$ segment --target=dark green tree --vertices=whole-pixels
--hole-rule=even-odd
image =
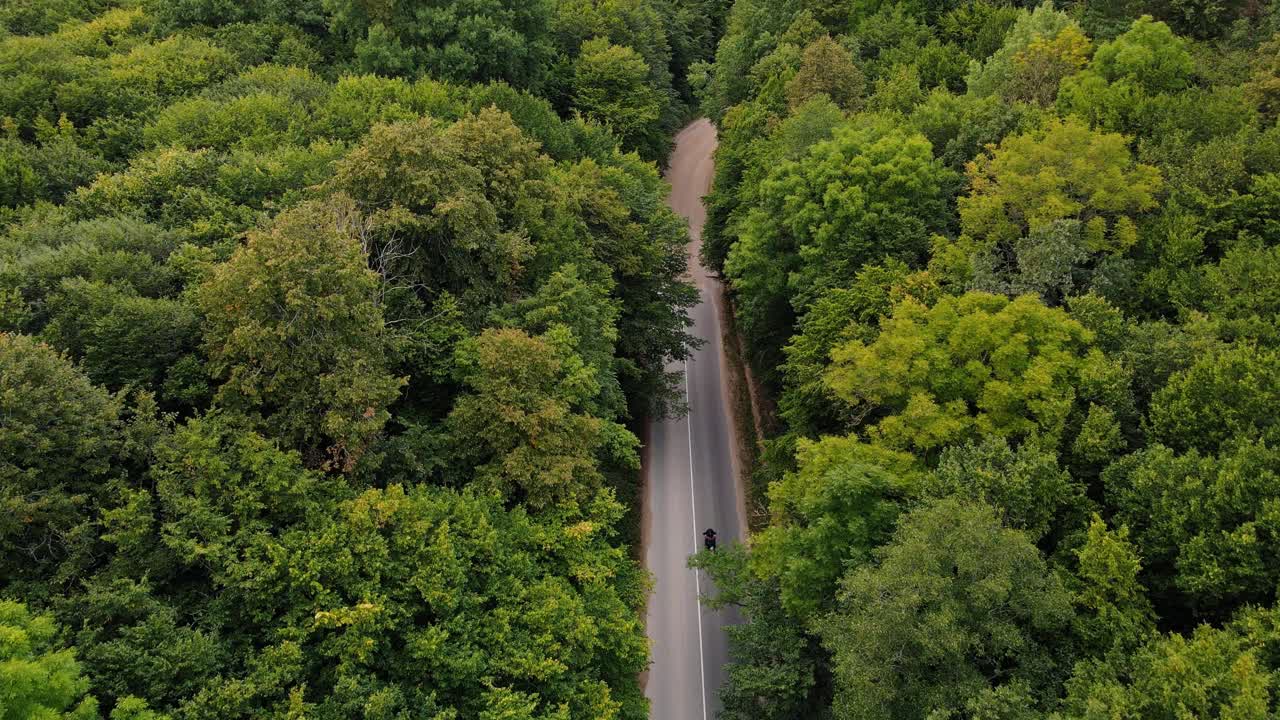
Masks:
[[[77,527],[88,521],[111,473],[120,437],[120,403],[102,388],[91,383],[63,354],[26,336],[0,333],[0,464],[0,501],[5,509],[0,524],[0,539],[4,548],[0,579],[7,583],[23,579],[47,579],[52,567],[70,553]]]
[[[332,31],[346,42],[360,69],[370,73],[413,76],[422,74],[457,82],[504,80],[519,87],[538,89],[544,81],[553,50],[549,31],[554,5],[550,0],[423,0],[385,5],[343,0],[324,0]]]
[[[1002,527],[990,505],[946,498],[904,516],[892,542],[882,550],[880,564],[855,570],[844,579],[838,609],[819,626],[824,644],[832,653],[836,692],[833,710],[837,718],[908,718],[961,712],[969,702],[993,691],[1012,691],[1032,704],[1039,695],[1041,704],[1055,693],[1055,682],[1064,669],[1051,640],[1066,629],[1073,615],[1070,595],[1024,533]]]

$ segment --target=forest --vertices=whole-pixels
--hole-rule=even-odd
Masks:
[[[1280,132],[1280,18],[1270,4],[1217,0],[1090,0],[1018,4],[981,0],[736,0],[713,62],[691,67],[690,81],[721,134],[702,259],[728,282],[750,365],[771,418],[750,479],[758,526],[749,544],[694,559],[718,580],[713,604],[739,606],[748,622],[730,630],[733,658],[722,718],[892,720],[1264,720],[1280,712]]]
[[[752,539],[690,559],[716,581],[707,604],[740,608],[721,717],[727,720],[1267,720],[1280,710],[1280,9],[1246,0],[289,0],[8,0],[0,11],[0,719],[638,720],[649,716],[639,677],[650,661],[641,615],[651,580],[637,561],[640,431],[646,419],[682,413],[680,389],[665,367],[695,347],[688,320],[698,295],[685,279],[686,225],[667,208],[660,170],[680,126],[703,114],[720,128],[701,261],[723,277],[759,396],[765,432],[751,465]]]
[[[685,281],[687,227],[667,206],[659,167],[675,131],[697,111],[688,68],[711,60],[725,9],[719,0],[264,0],[10,0],[0,4],[0,718],[151,720],[254,718],[562,720],[648,717],[638,677],[649,661],[640,613],[649,583],[634,555],[640,421],[680,410],[665,363],[690,349],[687,312],[697,295]]]

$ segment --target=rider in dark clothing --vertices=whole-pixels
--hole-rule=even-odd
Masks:
[[[707,550],[716,550],[716,542],[717,536],[714,529],[709,528],[703,533],[704,539],[704,543]]]

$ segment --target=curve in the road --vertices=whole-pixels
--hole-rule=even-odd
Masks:
[[[719,308],[721,297],[718,280],[706,273],[697,260],[705,214],[702,199],[711,185],[716,130],[708,120],[699,120],[679,133],[666,175],[671,187],[669,206],[688,220],[691,240],[689,274],[700,290],[700,302],[691,312],[694,333],[706,342],[684,363],[676,363],[669,369],[684,373],[688,412],[686,416],[651,423],[646,458],[644,556],[655,583],[649,601],[646,620],[652,661],[644,691],[651,704],[650,718],[665,720],[711,720],[719,710],[718,690],[725,678],[729,651],[724,627],[739,620],[733,610],[714,611],[701,608],[698,595],[709,590],[709,579],[685,565],[690,554],[698,549],[702,530],[715,527],[722,545],[742,538],[746,532],[744,504],[734,465],[736,444],[726,391]]]

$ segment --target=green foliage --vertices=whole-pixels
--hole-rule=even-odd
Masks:
[[[968,166],[970,192],[959,200],[962,235],[953,251],[971,255],[971,279],[982,288],[1011,293],[1035,292],[1053,303],[1074,290],[1075,276],[1095,253],[1124,253],[1136,240],[1132,217],[1154,207],[1162,182],[1158,169],[1133,161],[1122,135],[1094,132],[1073,117],[1063,121],[1053,120],[1036,132],[1006,138],[996,150],[980,156]]]
[[[601,391],[593,370],[573,351],[574,337],[565,325],[554,325],[545,336],[535,338],[515,330],[490,330],[460,349],[458,360],[463,381],[473,391],[459,399],[450,418],[453,436],[459,439],[458,454],[478,469],[478,479],[510,498],[526,502],[535,509],[558,505],[580,505],[599,492],[603,478],[596,460],[599,454],[616,467],[638,468],[637,440],[621,426],[581,412],[581,407]]]
[[[709,55],[724,11],[719,0],[580,3],[428,0],[386,7],[340,0],[86,2],[22,0],[0,7],[0,503],[0,594],[52,610],[65,630],[45,633],[5,665],[0,716],[98,717],[96,699],[113,719],[214,718],[644,718],[648,707],[636,679],[648,660],[639,617],[647,584],[617,530],[628,512],[612,498],[636,484],[638,441],[620,422],[673,410],[679,397],[665,364],[690,350],[686,226],[667,206],[658,167],[693,97],[686,73]],[[77,667],[55,641],[76,643]]]
[[[1072,589],[1077,610],[1075,631],[1087,649],[1100,654],[1113,650],[1121,652],[1131,651],[1152,634],[1154,628],[1152,607],[1139,580],[1142,564],[1138,550],[1129,540],[1128,527],[1112,530],[1095,514],[1089,524],[1084,544],[1075,552],[1078,565]]]
[[[1206,135],[1222,134],[1223,119],[1228,115],[1236,121],[1249,118],[1240,96],[1225,98],[1223,93],[1234,92],[1223,87],[1208,91],[1192,87],[1195,69],[1192,56],[1184,40],[1173,35],[1165,24],[1144,17],[1135,21],[1129,31],[1099,48],[1087,70],[1063,81],[1058,103],[1060,110],[1086,118],[1095,126],[1128,133],[1187,133],[1203,141]]]
[[[0,335],[0,423],[0,480],[4,511],[0,532],[4,548],[0,577],[9,581],[44,570],[67,554],[73,529],[86,519],[95,495],[102,491],[118,440],[119,403],[104,390],[92,384],[64,355],[26,336],[4,333]]]
[[[981,0],[972,0],[966,3],[956,5],[938,19],[937,28],[943,37],[961,46],[970,57],[978,59],[988,58],[1000,49],[1009,30],[1024,14],[1017,6],[1000,4]]]
[[[921,86],[919,74],[916,64],[897,64],[889,73],[876,81],[874,91],[868,101],[869,107],[874,111],[908,113],[925,98]]]
[[[648,82],[649,68],[642,57],[630,48],[612,45],[602,37],[584,42],[574,68],[573,101],[585,116],[613,129],[625,145],[639,149],[642,155],[657,160],[669,146],[658,124],[663,108],[663,98]]]
[[[76,220],[115,215],[139,216],[169,229],[177,230],[201,245],[227,244],[229,239],[254,226],[267,206],[292,203],[303,187],[325,180],[332,171],[331,164],[343,149],[333,144],[319,143],[307,148],[285,145],[260,153],[243,149],[223,154],[206,148],[187,150],[170,148],[136,158],[124,172],[99,176],[91,185],[79,188],[66,203]]]
[[[1153,396],[1149,418],[1150,431],[1154,439],[1176,449],[1193,449],[1213,453],[1234,438],[1263,440],[1271,445],[1280,441],[1280,429],[1271,410],[1280,391],[1280,353],[1243,344],[1197,358],[1192,366],[1173,375],[1166,386]]]
[[[798,331],[784,349],[787,360],[782,369],[785,391],[779,400],[779,413],[792,428],[815,431],[838,428],[843,412],[828,391],[823,379],[832,349],[855,337],[867,341],[874,338],[880,319],[889,314],[895,301],[914,290],[925,296],[931,288],[913,286],[913,280],[922,279],[920,275],[911,275],[904,263],[890,261],[885,266],[869,265],[859,271],[850,287],[830,290],[814,302],[799,323]]]
[[[566,265],[546,279],[534,295],[505,308],[506,321],[532,335],[568,331],[567,341],[592,374],[599,388],[594,402],[589,405],[592,415],[610,419],[620,417],[626,414],[625,398],[617,376],[617,360],[612,353],[618,341],[617,323],[621,311],[616,300],[609,297],[608,284],[601,282],[592,283],[582,279],[575,265]]]
[[[414,120],[423,115],[444,119],[454,119],[462,114],[462,108],[450,95],[450,86],[425,78],[412,82],[397,78],[389,78],[373,75],[347,76],[340,77],[328,91],[323,103],[317,107],[314,121],[318,132],[326,136],[345,141],[355,141],[366,135],[377,124]]]
[[[85,696],[89,681],[82,677],[72,649],[55,649],[54,640],[57,630],[52,618],[46,615],[32,615],[25,605],[9,601],[0,601],[0,676],[0,696],[5,700],[0,715],[4,720],[48,719],[89,720],[98,718],[97,702]]]
[[[706,85],[702,90],[704,111],[713,119],[720,120],[729,108],[748,99],[748,95],[752,92],[750,70],[759,60],[777,47],[779,37],[784,35],[793,22],[798,22],[796,15],[799,8],[796,3],[780,3],[767,0],[745,0],[732,3],[727,19],[725,33],[717,48],[715,62]],[[821,28],[809,13],[807,17],[810,27]]]
[[[1275,586],[1271,521],[1275,398],[1277,208],[1274,178],[1280,159],[1273,122],[1280,95],[1272,14],[1231,2],[1090,0],[1059,9],[989,3],[770,2],[736,0],[713,67],[698,70],[705,110],[720,122],[720,142],[702,250],[707,267],[722,271],[761,393],[766,432],[753,477],[770,485],[771,513],[743,558],[698,559],[724,585],[720,603],[742,602],[749,624],[734,634],[743,657],[723,696],[731,716],[1038,720],[1044,718],[1264,717],[1273,712]],[[1012,604],[995,600],[1020,587],[1004,578],[974,583],[972,614],[936,599],[961,579],[964,563],[933,559],[953,550],[965,524],[985,524],[984,541],[1013,532],[1048,582]],[[901,183],[859,169],[867,156],[877,172],[908,163],[868,151],[916,136],[932,157],[933,180]],[[1010,632],[1011,609],[1055,602],[1054,622]],[[938,532],[904,550],[902,533],[927,512]],[[856,134],[864,139],[854,154],[830,152]],[[974,554],[999,566],[1002,552],[985,548]],[[848,594],[834,607],[830,588],[838,583]],[[1191,630],[1245,617],[1225,630]],[[840,116],[864,106],[878,115]]]
[[[1280,282],[1275,273],[1280,272],[1280,247],[1262,248],[1242,246],[1230,249],[1218,264],[1206,268],[1204,309],[1218,325],[1223,336],[1230,340],[1253,340],[1273,346],[1280,342],[1280,329],[1274,319],[1280,315],[1280,304],[1276,295]]]
[[[1223,0],[1084,0],[1063,11],[986,2],[802,0],[422,0],[386,4],[332,0],[83,2],[16,0],[0,7],[0,366],[0,592],[57,618],[0,603],[2,716],[140,718],[645,718],[637,677],[647,661],[639,614],[647,584],[617,529],[636,481],[637,439],[622,425],[678,410],[681,395],[667,364],[688,357],[694,288],[685,282],[687,236],[656,166],[697,98],[721,131],[702,255],[725,278],[770,430],[755,471],[772,484],[770,524],[748,545],[694,558],[716,583],[715,605],[742,609],[723,697],[726,717],[1080,718],[1269,717],[1276,667],[1275,477],[1280,144],[1274,11]]]
[[[1012,449],[1004,439],[988,438],[981,442],[950,446],[943,452],[935,470],[924,477],[921,488],[926,497],[941,498],[955,496],[986,504],[996,509],[1004,526],[1024,532],[1031,541],[1041,542],[1052,534],[1059,536],[1079,523],[1085,505],[1084,488],[1059,466],[1055,455],[1027,443]]]
[[[788,83],[786,92],[789,105],[793,112],[816,95],[823,94],[843,110],[854,112],[862,108],[865,81],[862,73],[854,63],[853,55],[827,35],[823,35],[805,47],[803,57],[795,76]]]
[[[1094,393],[1105,393],[1115,381],[1108,358],[1092,347],[1094,335],[1059,309],[1048,308],[1029,295],[1012,300],[1002,296],[971,292],[959,298],[945,297],[930,309],[911,299],[896,306],[873,343],[852,340],[834,350],[826,380],[834,393],[864,419],[862,430],[871,441],[896,449],[931,453],[950,443],[986,434],[1017,440],[1035,438],[1051,449],[1064,439],[1081,402]]]
[[[1131,657],[1080,668],[1068,685],[1069,691],[1061,718],[1134,718],[1223,717],[1258,719],[1269,717],[1274,708],[1271,674],[1262,666],[1256,641],[1231,631],[1199,626],[1189,638],[1175,634],[1154,639]]]
[[[1242,442],[1224,449],[1215,457],[1193,451],[1180,455],[1160,444],[1123,459],[1108,469],[1104,477],[1110,503],[1116,510],[1117,518],[1131,529],[1147,570],[1147,582],[1166,613],[1188,617],[1224,617],[1245,604],[1274,602],[1277,574],[1272,563],[1277,489],[1280,478],[1280,454],[1266,444]]]
[[[1051,104],[1056,98],[1058,87],[1062,79],[1072,75],[1084,67],[1091,47],[1089,40],[1082,31],[1073,26],[1067,26],[1051,38],[1043,35],[1036,35],[1028,45],[1013,56],[1012,67],[1005,87],[1000,92],[1008,100],[1031,102],[1044,106]]]
[[[491,106],[509,114],[513,120],[528,135],[539,142],[543,151],[556,160],[571,160],[587,153],[588,149],[580,145],[583,139],[576,136],[586,126],[575,127],[569,123],[561,120],[550,103],[541,97],[527,92],[518,90],[504,83],[496,82],[481,86],[473,86],[469,92],[470,109],[474,113]],[[431,112],[440,117],[442,112]]]
[[[413,76],[420,73],[455,82],[504,80],[518,87],[537,89],[543,83],[552,48],[548,32],[554,5],[548,0],[521,1],[501,0],[429,0],[393,5],[374,5],[346,0],[328,0],[324,3],[335,35],[349,45],[360,71],[379,74]]]
[[[217,417],[188,422],[158,447],[153,468],[155,491],[110,513],[110,540],[122,558],[139,559],[173,579],[154,589],[127,582],[97,582],[67,610],[84,622],[77,641],[93,649],[86,662],[109,689],[139,688],[194,717],[283,716],[300,701],[324,715],[343,715],[375,698],[390,712],[482,713],[501,706],[494,688],[523,688],[538,709],[567,708],[566,718],[642,717],[643,701],[627,685],[644,664],[645,650],[636,613],[641,583],[621,550],[608,546],[608,528],[622,509],[604,497],[593,498],[582,513],[555,513],[534,521],[523,508],[505,509],[494,495],[424,487],[357,491],[345,479],[305,469],[300,455],[236,424],[235,418]],[[201,618],[197,627],[160,598],[166,594]],[[206,596],[190,597],[183,588],[195,578],[216,591]],[[239,643],[266,636],[284,639],[242,651]]]
[[[54,314],[41,335],[44,340],[80,359],[82,369],[91,380],[112,389],[120,389],[128,385],[150,388],[160,388],[171,367],[197,350],[200,336],[200,319],[195,309],[181,300],[140,297],[111,285],[75,280],[65,280],[48,298]]]
[[[1039,112],[1030,105],[1006,102],[994,95],[979,98],[971,94],[957,95],[936,88],[910,113],[910,124],[929,140],[936,154],[953,170],[962,171],[965,165],[988,145],[996,144],[1007,135],[1027,131],[1039,125]]]
[[[962,226],[969,237],[989,241],[1008,241],[1027,230],[1071,217],[1086,223],[1094,217],[1130,214],[1152,208],[1161,185],[1160,172],[1151,166],[1134,163],[1121,136],[1094,132],[1075,119],[1052,121],[1039,131],[1006,139],[995,153],[979,158],[970,172],[971,194],[960,203]]]
[[[420,322],[444,291],[459,299],[464,321],[475,331],[499,304],[531,289],[566,264],[573,264],[594,281],[603,281],[620,305],[617,354],[626,361],[617,368],[625,390],[649,409],[664,412],[674,394],[664,367],[667,357],[682,358],[689,341],[687,311],[697,297],[683,280],[685,231],[676,216],[660,202],[664,191],[656,171],[633,155],[621,156],[611,150],[600,162],[586,159],[572,166],[556,168],[506,114],[492,107],[444,129],[431,119],[379,127],[339,164],[332,188],[349,193],[372,210],[369,232],[371,252],[389,277],[407,280],[414,289],[414,308],[392,308],[390,319]]]
[[[870,116],[837,128],[832,139],[812,146],[802,159],[785,163],[775,169],[760,189],[760,202],[744,220],[742,234],[726,261],[726,273],[734,285],[742,327],[753,347],[762,349],[761,366],[776,367],[779,350],[791,332],[793,319],[826,291],[850,283],[861,266],[887,257],[917,264],[927,251],[930,233],[948,222],[944,191],[951,174],[934,161],[930,146],[922,136],[902,131],[888,117]]]
[[[8,34],[19,35],[34,35],[50,33],[69,20],[88,18],[108,7],[111,3],[103,2],[83,2],[79,0],[20,0],[6,5],[0,16],[0,25]]]
[[[505,114],[491,108],[447,128],[431,118],[377,127],[338,164],[332,186],[374,211],[370,217],[370,252],[389,253],[390,272],[409,276],[427,288],[457,293],[472,307],[510,294],[520,268],[532,251],[522,222],[547,195],[544,185],[549,163]]]
[[[225,265],[217,267],[198,292],[200,308],[207,321],[203,338],[211,376],[221,382],[215,401],[219,406],[256,417],[276,436],[306,452],[311,464],[342,472],[350,471],[389,417],[387,407],[398,395],[402,380],[391,374],[388,358],[391,340],[379,304],[379,279],[368,267],[361,236],[367,223],[349,199],[335,197],[327,205],[309,204],[279,216],[268,231],[254,232]]]
[[[906,718],[960,711],[972,699],[987,691],[1043,683],[1060,670],[1060,661],[1043,641],[1062,631],[1072,618],[1071,598],[1025,534],[1001,526],[992,507],[948,498],[921,508],[904,517],[891,543],[882,548],[880,565],[855,570],[844,579],[838,609],[821,624],[820,633],[832,654],[837,691],[832,711],[837,718]]]
[[[0,142],[0,206],[13,208],[33,202],[39,196],[40,184],[35,171],[28,160],[22,144],[13,139]]]
[[[1175,92],[1186,87],[1194,71],[1193,61],[1185,40],[1176,36],[1165,23],[1153,21],[1148,15],[1135,20],[1131,28],[1113,41],[1100,45],[1088,69],[1098,74],[1108,82],[1128,81],[1148,92]]]
[[[882,544],[890,535],[908,484],[876,464],[880,459],[874,450],[847,438],[827,438],[820,442],[801,441],[796,451],[797,469],[769,488],[771,526],[753,539],[752,566],[760,576],[778,579],[782,604],[790,614],[802,619],[812,618],[834,595],[838,579],[846,572],[869,562],[872,549]]]
[[[763,106],[740,107],[726,117],[719,129],[716,159],[716,178],[706,201],[708,217],[704,227],[701,254],[707,266],[722,272],[732,236],[759,201],[761,184],[782,162],[798,160],[816,143],[829,139],[834,129],[845,120],[843,112],[827,98],[815,97],[794,110],[786,119],[779,121]],[[753,135],[767,130],[767,135],[757,139]]]
[[[1067,14],[1055,9],[1052,1],[1046,1],[1030,12],[1022,11],[1006,35],[1002,46],[983,62],[980,58],[971,63],[966,83],[969,92],[979,96],[996,94],[1007,98],[1040,99],[1046,95],[1051,97],[1056,89],[1056,81],[1078,69],[1087,55],[1088,40],[1075,22]]]

